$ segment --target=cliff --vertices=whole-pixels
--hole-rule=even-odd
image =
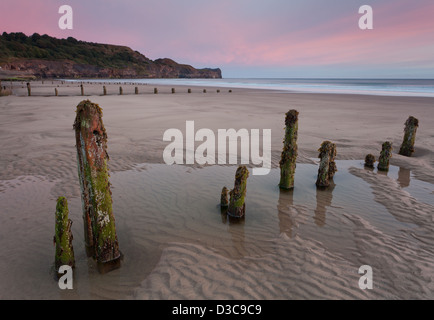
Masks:
[[[222,78],[220,68],[212,69],[208,68],[202,69],[197,69],[189,65],[180,64],[170,59],[158,59],[154,61],[140,53],[124,46],[120,46],[79,41],[71,37],[64,39],[59,39],[44,35],[34,34],[29,37],[22,33],[4,33],[0,37],[0,66],[3,71],[11,71],[42,78]]]

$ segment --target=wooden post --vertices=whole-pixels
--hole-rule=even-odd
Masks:
[[[378,166],[377,165],[378,170],[383,171],[388,171],[389,169],[390,158],[392,157],[392,143],[388,141],[387,141],[382,144],[382,150],[380,154]]]
[[[55,268],[58,275],[59,275],[58,270],[63,265],[67,265],[75,268],[75,263],[74,252],[72,242],[73,238],[71,229],[72,221],[68,217],[69,212],[68,207],[67,199],[64,197],[59,197],[57,201],[56,207],[55,220],[55,235],[53,240],[55,245]]]
[[[191,93],[192,92],[191,89],[188,89],[188,93]]]
[[[81,92],[81,96],[84,96],[84,89],[83,84],[80,84]]]
[[[412,116],[410,116],[405,123],[405,127],[404,132],[405,132],[404,137],[402,144],[400,148],[399,154],[404,156],[411,157],[411,156],[414,152],[414,147],[416,135],[416,132],[419,125],[419,123],[418,119],[417,119]]]
[[[298,125],[298,111],[294,110],[291,110],[286,113],[285,123],[286,125],[285,132],[284,145],[279,164],[280,164],[280,179],[279,188],[288,190],[294,188],[294,177],[296,165],[296,160],[298,153],[297,149]]]
[[[216,92],[219,93],[220,93],[220,89],[217,89]]]
[[[120,85],[119,90],[119,95],[123,95],[123,89]]]
[[[335,160],[335,158],[337,154],[337,149],[336,144],[332,143],[331,148],[330,156],[329,171],[329,180],[333,180],[335,174],[338,170],[337,171],[337,166]]]
[[[55,96],[58,96],[58,90],[59,89],[55,88]]]
[[[203,93],[206,93],[207,92],[206,89],[203,89]]]
[[[334,157],[336,156],[336,145],[329,141],[324,141],[321,146],[319,150],[320,154],[319,155],[320,161],[316,185],[318,188],[322,188],[330,186],[330,180],[332,180],[336,171],[337,171],[336,165],[334,161]]]
[[[249,172],[246,166],[239,166],[236,172],[235,179],[234,188],[230,192],[230,201],[228,211],[228,215],[237,218],[242,218],[245,214],[245,203],[246,189],[247,179],[249,175]]]
[[[154,88],[154,94],[158,94],[158,88]]]
[[[222,208],[227,208],[229,206],[228,195],[229,190],[225,187],[223,187],[221,194],[221,203],[220,203]]]
[[[92,256],[97,260],[99,273],[104,273],[120,267],[120,252],[116,233],[114,216],[112,210],[112,202],[107,163],[109,159],[107,152],[107,135],[102,120],[102,109],[97,105],[87,100],[81,102],[77,107],[74,126],[76,137],[77,156],[82,199],[86,249],[88,256]]]
[[[103,86],[103,95],[107,95],[107,91],[106,86]]]
[[[365,158],[365,167],[372,168],[374,168],[374,164],[376,161],[376,159],[374,155],[370,154],[368,154]]]
[[[172,88],[171,90],[172,94],[175,94],[175,88]]]
[[[31,86],[29,82],[27,82],[27,86],[28,96],[31,96]]]
[[[138,87],[135,87],[135,93],[137,96],[138,92],[139,94]]]

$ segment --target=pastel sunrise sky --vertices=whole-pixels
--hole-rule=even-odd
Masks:
[[[251,77],[309,78],[313,77],[328,78],[340,77],[351,78],[434,78],[434,0],[428,0],[217,0],[63,0],[0,0],[0,32],[23,32],[28,35],[35,33],[46,34],[60,38],[74,37],[80,40],[129,46],[152,59],[168,57],[180,63],[190,64],[196,67],[220,67],[225,78]],[[363,5],[372,5],[374,16],[374,30],[362,30],[358,27],[359,9]],[[69,4],[73,9],[73,30],[61,30],[58,26],[59,6]]]

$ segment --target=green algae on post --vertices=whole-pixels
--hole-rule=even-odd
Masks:
[[[286,125],[285,132],[284,145],[279,164],[280,164],[280,179],[279,188],[289,190],[294,188],[294,177],[296,166],[296,160],[298,153],[297,141],[298,135],[298,111],[294,110],[291,110],[286,113],[285,123]]]
[[[220,204],[222,208],[227,208],[229,205],[228,194],[229,190],[225,187],[223,187],[221,194],[221,200]]]
[[[368,154],[365,158],[365,167],[372,168],[374,168],[374,163],[375,165],[376,160],[375,156],[371,154]]]
[[[388,171],[389,169],[390,158],[392,157],[392,143],[388,141],[387,141],[382,144],[382,150],[380,154],[378,166],[377,165],[378,170],[383,171]]]
[[[115,219],[112,210],[112,202],[108,169],[107,163],[109,159],[107,152],[107,136],[105,128],[102,121],[102,109],[97,105],[88,100],[84,100],[77,107],[77,113],[74,125],[76,140],[78,167],[78,171],[81,189],[85,235],[86,253],[97,260],[99,272],[104,273],[120,267],[120,259],[121,255],[119,249],[115,226]]]
[[[329,141],[324,141],[321,146],[319,150],[320,154],[319,153],[320,162],[318,171],[318,175],[316,183],[316,186],[320,188],[328,187],[330,184],[330,180],[333,179],[334,175],[337,170],[336,165],[334,161],[334,157],[336,156],[336,145]]]
[[[329,179],[332,180],[336,172],[338,171],[337,166],[335,160],[335,158],[337,154],[337,149],[336,144],[332,143],[331,147],[330,158],[329,169],[328,173],[329,175]]]
[[[411,157],[415,150],[414,149],[415,140],[416,136],[416,132],[419,125],[419,123],[418,119],[417,119],[412,116],[411,116],[405,121],[404,138],[402,144],[400,148],[399,154],[404,156]]]
[[[71,229],[72,221],[68,217],[69,213],[67,199],[64,197],[59,197],[57,201],[56,207],[55,220],[55,231],[54,242],[56,247],[55,250],[55,267],[57,274],[59,269],[63,265],[67,265],[75,268],[75,263],[74,252],[72,242],[73,238]]]
[[[235,178],[234,189],[230,191],[230,201],[227,213],[230,216],[237,218],[242,218],[245,214],[245,203],[246,189],[247,179],[249,175],[249,172],[246,166],[239,166],[236,172]]]

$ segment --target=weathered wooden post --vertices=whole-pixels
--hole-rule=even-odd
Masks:
[[[247,179],[249,175],[249,172],[246,166],[239,166],[236,172],[235,179],[234,188],[230,192],[230,201],[228,209],[228,215],[237,218],[242,218],[245,213],[245,203],[246,189]]]
[[[192,92],[191,89],[188,89],[188,93],[191,93]]]
[[[414,143],[415,145],[416,132],[419,125],[419,123],[418,119],[417,119],[412,116],[411,116],[405,121],[404,138],[402,144],[400,148],[399,154],[404,156],[411,157],[411,156],[414,152]]]
[[[139,94],[138,87],[135,87],[135,93],[137,96],[138,92]]]
[[[330,181],[334,175],[337,170],[336,165],[334,162],[334,158],[336,154],[336,145],[329,141],[324,141],[321,146],[319,150],[320,154],[319,155],[320,161],[317,180],[315,185],[319,188],[324,188],[330,186]]]
[[[336,172],[338,171],[337,166],[335,160],[336,154],[337,156],[337,149],[336,144],[332,143],[330,155],[329,172],[329,180],[331,180],[333,179]]]
[[[207,92],[206,89],[203,89],[203,93],[206,93]]]
[[[228,194],[229,190],[225,187],[223,187],[221,194],[221,203],[220,201],[221,208],[227,208],[229,205]]]
[[[218,88],[216,92],[219,93],[220,93],[220,90]]]
[[[389,169],[390,158],[392,157],[392,143],[388,141],[387,141],[382,144],[382,150],[380,154],[378,166],[377,165],[378,170],[383,171],[388,171]]]
[[[154,88],[154,94],[158,94],[158,88]]]
[[[375,156],[371,154],[368,154],[365,158],[365,162],[364,166],[370,168],[374,168],[374,163],[375,165],[376,160]]]
[[[107,95],[107,91],[106,86],[103,86],[103,94],[104,96]]]
[[[55,266],[56,272],[59,276],[58,269],[63,265],[67,265],[71,267],[75,267],[75,263],[74,252],[72,242],[73,238],[71,229],[72,221],[68,217],[69,213],[67,199],[64,197],[59,197],[57,201],[56,207],[55,220],[55,234],[53,239],[55,246]]]
[[[171,91],[172,94],[175,94],[175,88],[172,88]]]
[[[299,113],[295,110],[291,110],[286,113],[285,123],[286,127],[285,130],[284,145],[279,164],[280,164],[280,179],[279,188],[288,190],[294,188],[294,177],[296,165],[296,160],[298,153],[297,141],[298,135],[298,117]]]
[[[83,84],[80,84],[81,92],[81,96],[84,96],[84,89]]]
[[[112,202],[107,163],[109,159],[107,152],[107,135],[102,120],[102,109],[97,105],[88,100],[84,100],[77,107],[74,127],[76,136],[76,140],[78,167],[82,198],[85,233],[86,253],[97,260],[99,273],[104,273],[120,267],[120,259],[121,255],[119,249],[115,226],[115,220],[112,210]]]
[[[231,88],[228,92],[231,93],[232,93],[232,92]]]
[[[55,96],[58,96],[58,90],[59,89],[55,88]]]
[[[29,82],[27,82],[27,86],[28,96],[31,96],[31,86]]]
[[[123,95],[123,89],[120,85],[119,90],[119,95]]]

